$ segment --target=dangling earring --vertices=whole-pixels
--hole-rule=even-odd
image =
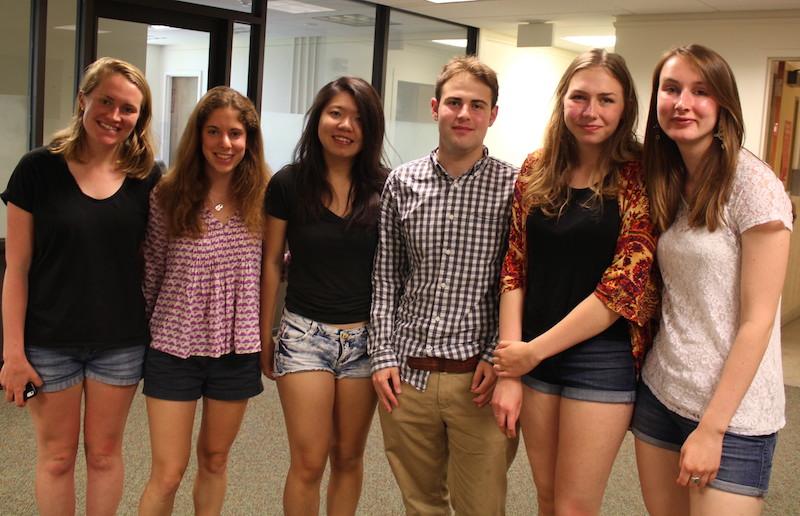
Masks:
[[[661,137],[660,132],[660,128],[658,123],[657,123],[652,126],[652,127],[654,131],[655,138],[656,140],[660,140]]]
[[[721,130],[718,130],[713,136],[721,141],[721,148],[725,151],[726,147]]]

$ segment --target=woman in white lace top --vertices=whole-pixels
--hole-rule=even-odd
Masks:
[[[644,163],[653,219],[662,232],[656,253],[664,281],[660,327],[644,365],[633,425],[642,488],[648,512],[653,515],[674,514],[731,514],[760,514],[767,488],[777,432],[784,424],[784,394],[780,355],[779,304],[787,263],[792,218],[791,205],[781,183],[767,165],[742,148],[743,132],[741,107],[733,74],[725,61],[714,51],[696,44],[670,50],[656,66],[645,140]]]

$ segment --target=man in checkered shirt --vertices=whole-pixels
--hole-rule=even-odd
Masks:
[[[387,456],[403,496],[408,515],[450,515],[453,508],[458,515],[492,516],[505,514],[506,476],[518,443],[497,429],[489,403],[496,380],[491,361],[498,335],[499,274],[507,246],[512,192],[518,168],[489,156],[482,141],[497,115],[498,82],[495,72],[473,56],[449,61],[437,81],[431,110],[439,130],[439,146],[429,156],[400,166],[388,178],[381,201],[378,247],[375,262],[369,352],[372,358],[373,382],[383,409],[379,409]]]

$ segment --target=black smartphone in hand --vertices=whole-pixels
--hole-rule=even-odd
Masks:
[[[38,394],[38,390],[36,386],[35,386],[33,382],[28,382],[25,387],[23,391],[23,401],[26,401]]]

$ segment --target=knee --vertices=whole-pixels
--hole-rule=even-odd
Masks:
[[[65,451],[39,456],[39,467],[42,472],[51,477],[59,477],[73,474],[74,470],[77,452],[75,451]]]
[[[109,471],[122,463],[121,450],[116,449],[113,447],[87,447],[86,452],[86,456],[87,468],[96,471]]]
[[[323,476],[327,462],[327,455],[322,457],[305,454],[301,454],[292,458],[290,468],[296,476],[297,476],[305,483],[316,483],[320,482]]]
[[[204,472],[216,476],[223,475],[226,473],[229,456],[228,451],[220,452],[199,451],[198,452],[198,468]]]
[[[539,510],[539,514],[550,515],[555,514],[555,497],[552,489],[542,489],[537,484],[537,501]]]
[[[170,497],[175,495],[179,487],[186,469],[186,467],[181,468],[174,467],[167,468],[157,472],[154,472],[150,479],[149,483],[150,487],[156,491],[160,497]]]
[[[334,448],[331,453],[330,457],[331,469],[341,473],[350,473],[360,471],[363,466],[363,451],[348,451]]]

